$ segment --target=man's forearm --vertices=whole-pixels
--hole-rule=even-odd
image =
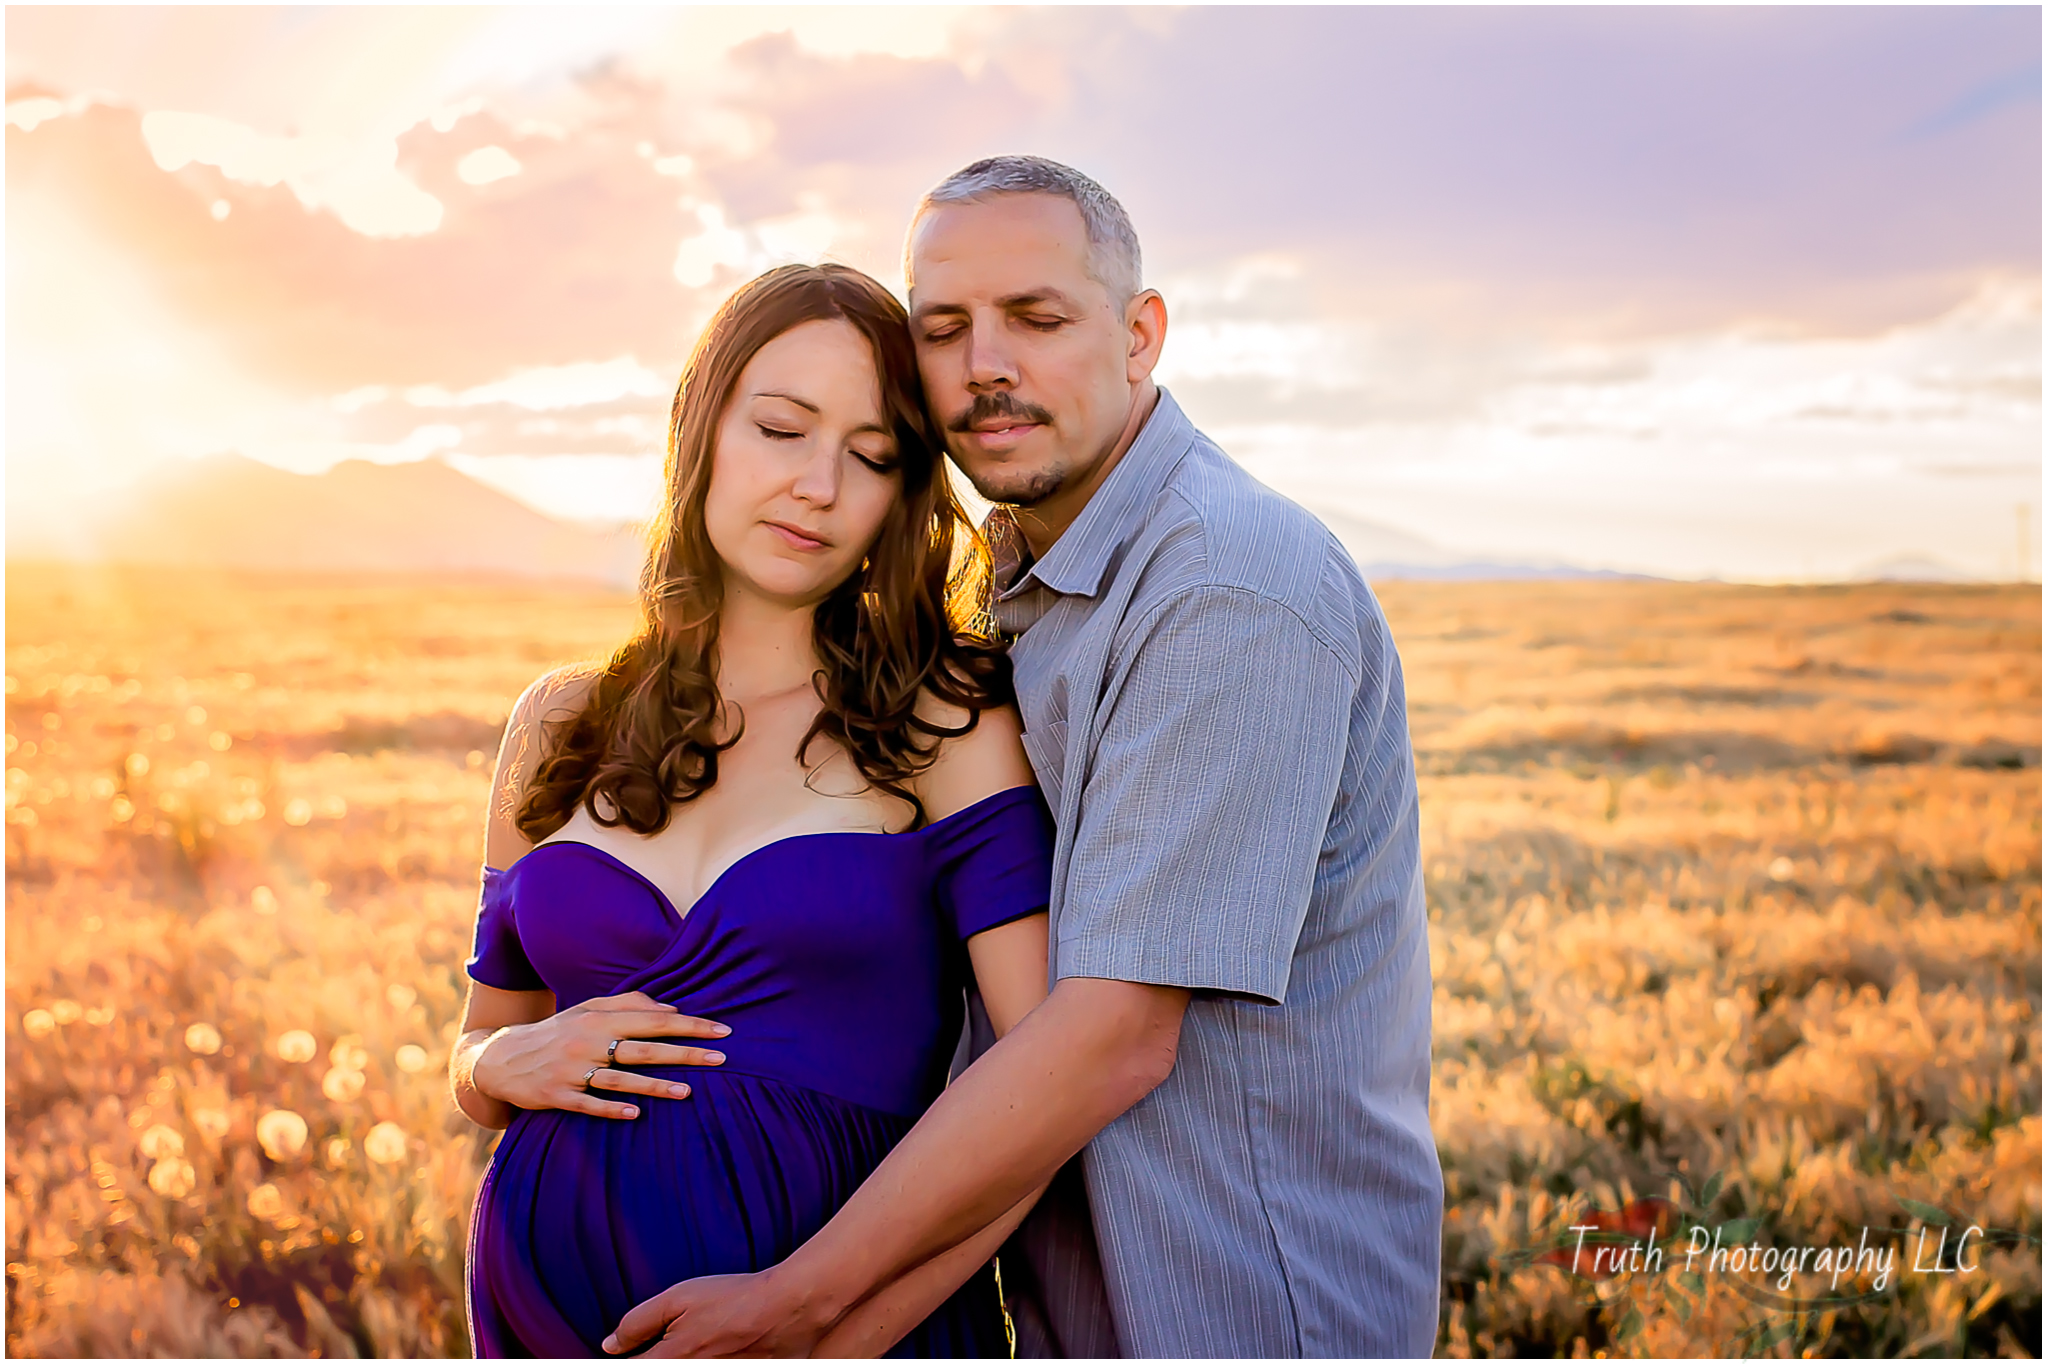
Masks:
[[[927,1317],[995,1255],[1037,1201],[1043,1190],[1035,1190],[992,1224],[889,1284],[881,1286],[844,1316],[812,1352],[814,1357],[874,1358],[882,1355]]]
[[[1187,991],[1103,980],[1069,979],[949,1087],[833,1219],[773,1273],[786,1281],[800,1310],[822,1327],[838,1320],[870,1293],[984,1230],[1044,1183],[1103,1127],[1154,1089],[1172,1068]]]

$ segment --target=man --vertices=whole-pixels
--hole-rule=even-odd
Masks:
[[[1398,660],[1383,617],[1345,550],[1309,515],[1253,480],[1202,435],[1151,377],[1167,333],[1164,300],[1141,287],[1139,245],[1121,206],[1087,176],[1037,157],[1000,157],[965,167],[921,203],[906,249],[913,329],[928,395],[956,462],[998,510],[990,527],[1002,562],[998,615],[1010,633],[1028,754],[1056,820],[1050,997],[963,1073],[825,1229],[773,1271],[680,1285],[630,1313],[609,1348],[626,1349],[667,1328],[654,1353],[804,1352],[871,1292],[998,1222],[1081,1149],[1100,1260],[1101,1289],[1049,1284],[1054,1333],[1070,1346],[1144,1356],[1428,1355],[1435,1343],[1442,1188],[1427,1112],[1430,986],[1414,774]],[[1112,1320],[1081,1321],[1092,1295]]]

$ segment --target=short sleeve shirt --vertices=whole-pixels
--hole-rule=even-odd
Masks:
[[[1428,1121],[1430,986],[1415,777],[1399,662],[1385,619],[1347,552],[1314,517],[1257,482],[1197,431],[1163,389],[1145,426],[1081,514],[1041,559],[1025,567],[1014,527],[995,514],[1000,623],[1011,636],[1026,750],[1057,822],[1051,915],[1052,978],[1097,977],[1185,987],[1195,992],[1169,1080],[1093,1139],[1083,1157],[1105,1292],[1050,1292],[1071,1302],[1106,1301],[1124,1354],[1147,1356],[1428,1355],[1435,1344],[1443,1184]]]

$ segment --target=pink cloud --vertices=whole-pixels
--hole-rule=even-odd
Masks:
[[[164,295],[199,328],[222,337],[249,371],[294,392],[332,392],[369,384],[480,384],[515,368],[630,353],[663,370],[676,370],[703,316],[703,304],[677,284],[670,269],[684,225],[675,180],[658,175],[633,149],[649,130],[631,104],[569,141],[518,133],[485,113],[463,120],[444,134],[423,123],[401,141],[401,168],[446,206],[440,230],[417,237],[369,238],[350,230],[329,213],[307,211],[288,188],[241,185],[201,163],[165,174],[144,148],[137,111],[104,105],[7,135],[10,196],[58,198],[148,265]],[[462,183],[454,169],[461,156],[485,144],[502,146],[523,165],[521,175],[479,186]],[[216,200],[231,206],[223,221],[211,212]]]

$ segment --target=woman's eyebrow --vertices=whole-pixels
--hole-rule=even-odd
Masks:
[[[750,395],[755,398],[768,398],[786,401],[803,408],[815,415],[822,415],[821,409],[810,401],[784,392],[769,390],[756,392]],[[884,423],[870,422],[853,428],[852,433],[873,432],[893,437],[893,432]]]
[[[756,398],[769,398],[783,400],[803,408],[815,415],[821,415],[821,409],[815,404],[807,400],[785,392],[772,391],[758,391],[751,395]]]

